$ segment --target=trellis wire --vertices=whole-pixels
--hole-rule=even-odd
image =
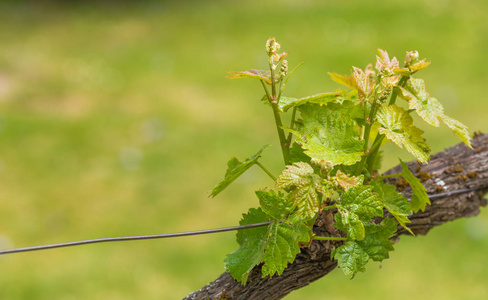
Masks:
[[[156,239],[177,237],[190,236],[215,233],[245,229],[260,227],[270,225],[273,221],[264,222],[237,226],[195,231],[176,233],[161,234],[136,236],[116,237],[101,238],[53,244],[35,246],[0,250],[0,255],[17,253],[50,249],[82,245],[107,242],[129,241],[136,240],[141,240]],[[444,197],[448,197],[453,195],[465,193],[483,189],[482,187],[470,188],[430,195],[428,199],[432,199]]]

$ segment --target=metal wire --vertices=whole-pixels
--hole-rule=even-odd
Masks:
[[[245,229],[266,226],[272,223],[272,221],[264,222],[246,225],[237,226],[214,229],[195,231],[176,233],[163,234],[147,235],[136,236],[116,237],[93,239],[78,241],[62,243],[28,247],[9,249],[0,251],[0,255],[9,254],[32,251],[43,250],[57,248],[74,246],[98,243],[124,241],[139,240],[156,239],[178,237],[198,235],[215,233]]]
[[[260,227],[269,225],[273,222],[271,221],[259,223],[221,228],[177,233],[146,235],[137,236],[115,237],[93,239],[69,242],[36,246],[10,249],[0,250],[0,255],[17,253],[50,249],[82,245],[98,243],[111,242],[124,241],[141,240],[156,239],[177,237],[190,236],[215,233]],[[447,192],[431,195],[429,195],[429,199],[448,197],[453,195],[465,193],[487,188],[478,187],[476,188],[460,189],[455,191]]]
[[[437,194],[429,195],[429,199],[433,199],[445,197],[448,197],[453,195],[465,193],[479,190],[486,189],[486,187],[475,187],[477,188],[473,188],[461,189],[453,191],[441,193]]]

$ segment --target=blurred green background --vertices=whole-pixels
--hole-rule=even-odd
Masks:
[[[122,2],[0,2],[0,249],[101,237],[176,232],[235,225],[249,207],[258,206],[253,190],[273,184],[257,167],[252,169],[215,199],[207,198],[208,192],[223,177],[229,157],[247,158],[268,142],[274,146],[264,152],[262,162],[276,174],[282,169],[280,151],[271,111],[260,102],[262,88],[255,80],[225,80],[225,71],[266,67],[265,40],[274,35],[289,54],[290,66],[305,62],[288,85],[286,95],[300,97],[340,87],[327,77],[327,71],[347,74],[352,65],[362,67],[375,59],[377,46],[402,60],[406,50],[417,50],[433,64],[418,76],[425,78],[428,91],[444,103],[447,114],[467,124],[471,131],[488,129],[486,86],[488,79],[486,56],[488,45],[488,2],[484,0],[334,1],[161,1],[136,3]],[[224,269],[223,257],[237,248],[233,232],[198,237],[93,245],[0,257],[0,299],[179,299],[217,277]],[[423,237],[403,237],[389,260],[379,264],[369,263],[367,272],[350,281],[338,270],[302,290],[294,292],[286,299],[488,299],[488,215],[485,208],[479,217],[446,224]],[[446,127],[435,129],[423,126],[434,153],[460,141]],[[406,153],[388,148],[385,168],[397,164],[397,156],[410,160]]]

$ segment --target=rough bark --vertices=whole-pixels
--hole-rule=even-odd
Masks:
[[[425,234],[434,227],[459,218],[476,216],[479,212],[481,206],[486,206],[487,202],[482,196],[488,191],[488,134],[476,136],[472,142],[473,150],[462,144],[458,144],[432,156],[430,163],[426,165],[421,165],[414,161],[407,164],[411,171],[422,180],[429,194],[436,194],[474,187],[476,191],[431,199],[432,204],[426,208],[424,212],[420,211],[410,217],[412,222],[408,225],[415,234]],[[255,267],[245,287],[236,281],[226,272],[199,290],[188,295],[185,299],[280,299],[294,290],[299,289],[322,277],[337,267],[337,262],[330,259],[331,250],[335,247],[339,247],[343,242],[339,241],[313,241],[309,247],[303,248],[293,263],[289,265],[282,275],[262,278],[260,266]],[[331,216],[321,215],[314,226],[314,234],[322,236],[332,235],[327,229],[333,231],[326,220]],[[411,194],[411,188],[401,179],[390,178],[388,182],[396,185],[408,198]],[[386,174],[401,173],[401,165],[389,170]],[[399,226],[396,241],[399,235],[410,234]]]

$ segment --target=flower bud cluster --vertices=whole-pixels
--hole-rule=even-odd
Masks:
[[[414,50],[415,51],[407,51],[405,58],[405,67],[411,66],[412,65],[419,61],[419,55],[418,51]]]
[[[280,45],[276,40],[274,37],[267,40],[266,45],[266,50],[269,57],[269,63],[270,67],[274,72],[278,68],[278,64],[287,56],[287,52],[282,52],[280,55],[278,52],[280,49]],[[283,61],[282,66],[280,70],[280,74],[286,73],[288,68],[287,62],[285,63],[285,67],[283,67],[283,63],[286,61]]]
[[[387,84],[389,85],[382,86],[382,89],[378,97],[378,99],[380,102],[384,102],[388,99],[391,94],[393,90],[393,85],[395,84]]]
[[[271,56],[276,53],[280,48],[280,44],[275,40],[277,39],[273,37],[273,38],[268,39],[266,43],[266,50],[269,56]]]
[[[417,51],[409,51],[406,53],[405,60],[405,66],[412,74],[425,68],[429,66],[430,65],[430,61],[426,61],[426,59],[422,59],[422,60],[419,59],[419,55]]]
[[[312,158],[311,161],[312,165],[320,169],[321,173],[324,175],[328,176],[329,173],[333,168],[334,167],[332,163],[331,162],[324,159],[322,159]]]
[[[288,72],[288,62],[287,60],[283,60],[281,64],[280,75],[281,78],[287,77],[286,76]]]

